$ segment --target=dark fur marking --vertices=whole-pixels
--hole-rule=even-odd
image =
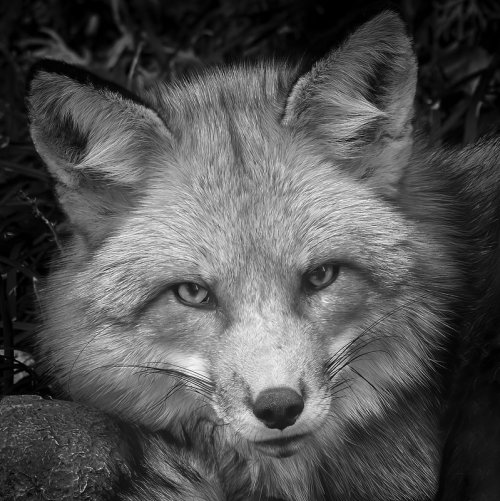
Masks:
[[[390,89],[390,84],[394,77],[394,72],[389,63],[391,59],[384,54],[382,54],[382,59],[375,62],[374,66],[367,76],[366,81],[364,96],[367,100],[381,110],[385,110],[387,95]]]
[[[224,89],[219,90],[219,102],[227,124],[227,129],[232,151],[234,156],[234,162],[240,166],[244,166],[244,156],[241,137],[238,131],[238,127],[235,123],[233,116],[235,105],[231,103],[231,96],[227,96]]]
[[[83,133],[71,117],[67,115],[57,114],[53,122],[48,121],[49,124],[53,124],[49,131],[51,137],[50,140],[54,141],[58,146],[63,157],[69,162],[73,164],[79,163],[84,158],[88,142],[88,134]]]

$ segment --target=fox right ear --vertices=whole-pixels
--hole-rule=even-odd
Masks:
[[[413,137],[412,132],[413,104],[416,86],[417,65],[411,42],[401,19],[394,13],[387,10],[359,28],[338,48],[316,63],[309,72],[299,78],[289,95],[283,120],[284,125],[312,132],[318,140],[326,145],[326,150],[349,168],[350,172],[379,186],[396,184],[411,150]]]
[[[32,138],[38,152],[57,181],[57,189],[60,203],[76,229],[88,234],[95,234],[104,217],[118,212],[132,202],[134,192],[147,175],[146,169],[153,163],[160,161],[164,157],[159,150],[169,143],[170,133],[158,114],[143,103],[136,96],[81,69],[62,62],[48,60],[39,62],[33,67],[28,84],[27,100]]]

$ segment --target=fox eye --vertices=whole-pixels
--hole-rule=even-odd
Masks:
[[[205,306],[211,304],[211,300],[209,292],[207,289],[195,283],[191,282],[179,283],[174,289],[174,292],[180,302],[192,306]]]
[[[318,290],[325,288],[335,281],[339,274],[340,269],[338,265],[330,264],[325,264],[317,267],[305,274],[305,278],[306,284],[309,288],[313,289]]]

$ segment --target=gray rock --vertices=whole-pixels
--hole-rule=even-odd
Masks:
[[[111,496],[115,484],[128,481],[131,474],[125,459],[127,454],[121,441],[119,425],[108,416],[96,410],[76,403],[57,400],[45,400],[38,396],[24,395],[3,398],[0,402],[0,501],[46,500],[62,501],[67,500],[104,500]]]

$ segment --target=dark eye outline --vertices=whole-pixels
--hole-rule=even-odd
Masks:
[[[340,271],[340,265],[332,263],[325,263],[318,266],[307,272],[303,276],[303,282],[305,287],[309,290],[314,291],[318,291],[324,289],[329,286],[336,281],[339,275]],[[328,277],[322,281],[318,284],[311,282],[311,276],[316,272],[322,269],[326,269],[325,273]]]
[[[172,287],[173,292],[176,298],[180,303],[190,307],[201,308],[213,308],[215,303],[209,289],[195,282],[182,282],[177,284]],[[198,288],[198,292],[202,290],[206,291],[206,296],[199,302],[195,302],[184,298],[178,290],[183,286],[194,287]]]

